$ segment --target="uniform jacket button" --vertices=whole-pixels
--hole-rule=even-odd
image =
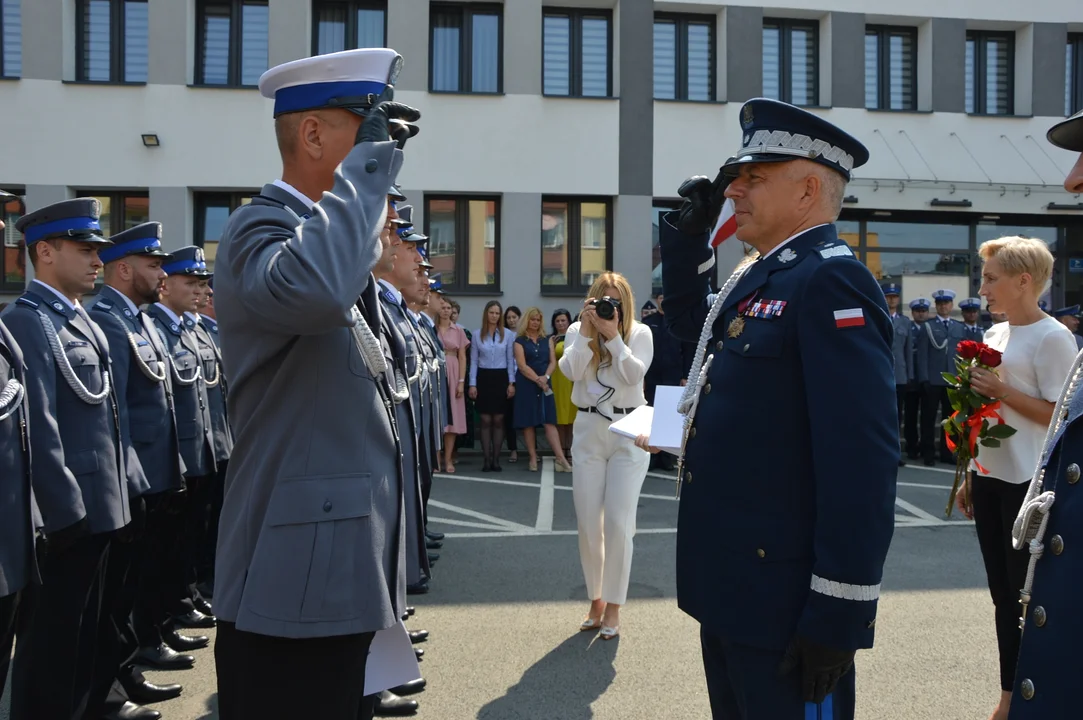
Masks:
[[[691,438],[695,438],[697,432],[695,427],[692,427],[690,430],[689,436],[690,440]]]
[[[1071,463],[1066,470],[1066,476],[1069,483],[1074,484],[1078,482],[1081,476],[1081,470],[1079,465],[1075,463]]]
[[[685,482],[687,483],[691,483],[692,481],[692,475],[691,471],[686,471],[685,474]]]
[[[1047,618],[1047,614],[1043,606],[1036,606],[1033,611],[1033,618],[1034,622],[1037,627],[1042,627],[1046,624]]]
[[[761,548],[756,551],[758,557],[762,559],[763,558],[765,558],[766,554],[765,550]]]
[[[333,506],[332,502],[328,500],[324,503],[323,508],[324,512],[329,512],[332,510]]]
[[[721,350],[723,349],[723,342],[724,341],[720,340],[716,342],[716,349],[720,351]]]
[[[378,162],[375,158],[371,158],[365,163],[365,168],[366,172],[370,173],[374,173],[378,168]]]
[[[750,349],[750,344],[746,344],[743,349],[745,353],[746,352]]]
[[[1029,679],[1023,679],[1020,684],[1021,695],[1026,700],[1031,700],[1035,694],[1035,687],[1033,681]]]
[[[712,387],[710,383],[707,383],[704,387],[704,393],[706,394],[710,394]]]
[[[1064,542],[1062,536],[1058,535],[1053,536],[1050,541],[1050,548],[1054,555],[1061,555],[1064,549]]]

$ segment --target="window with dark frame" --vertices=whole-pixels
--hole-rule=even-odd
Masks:
[[[715,97],[715,17],[708,15],[695,15],[656,13],[654,18],[653,41],[654,99],[691,101],[713,101]]]
[[[541,281],[543,294],[579,294],[587,292],[594,280],[612,267],[612,221],[611,198],[544,196],[542,200],[541,233]]]
[[[262,73],[268,69],[269,8],[267,0],[199,0],[197,11],[196,65],[195,80],[196,85],[232,87],[255,87]]]
[[[22,40],[21,29],[21,0],[1,0],[0,5],[0,77],[9,78],[21,78],[21,59]]]
[[[865,92],[867,109],[913,111],[917,109],[917,29],[912,27],[867,25],[865,40]]]
[[[430,238],[427,244],[427,257],[434,267],[429,274],[439,274],[443,288],[449,292],[500,292],[500,198],[491,196],[425,195],[424,233]]]
[[[203,248],[206,262],[209,270],[213,271],[218,246],[225,223],[231,213],[239,207],[248,203],[258,191],[243,191],[230,193],[212,192],[198,192],[194,194],[195,217],[194,222],[194,244]]]
[[[83,82],[120,83],[147,83],[149,23],[147,0],[76,0],[76,80]]]
[[[610,97],[612,93],[611,64],[612,58],[612,35],[611,10],[543,8],[543,95],[579,97]]]
[[[1065,116],[1069,116],[1077,112],[1083,111],[1083,33],[1070,33],[1068,37],[1066,59]]]
[[[770,18],[763,21],[763,96],[801,106],[816,106],[819,102],[818,88],[819,54],[818,36],[819,22],[795,20]]]
[[[25,212],[24,191],[20,189],[3,188],[16,197],[3,205],[1,217],[5,225],[3,232],[3,253],[0,257],[0,290],[15,292],[22,292],[26,284],[26,256],[23,235],[15,228],[15,223]]]
[[[452,4],[432,3],[430,10],[430,92],[488,93],[503,93],[502,32],[502,6],[459,3]]]
[[[965,112],[972,114],[1001,115],[1014,115],[1014,33],[976,31],[970,30],[966,34],[965,81]]]
[[[313,38],[312,53],[316,55],[358,48],[380,48],[386,46],[387,0],[313,0]]]

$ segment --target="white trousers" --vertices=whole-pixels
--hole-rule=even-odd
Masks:
[[[630,576],[638,500],[650,461],[650,454],[636,447],[633,440],[609,431],[610,422],[598,414],[579,412],[574,423],[573,456],[573,495],[578,524],[580,555],[589,599],[622,605],[626,602]]]

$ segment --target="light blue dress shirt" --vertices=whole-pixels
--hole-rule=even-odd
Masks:
[[[514,346],[516,335],[515,331],[505,329],[503,342],[498,335],[492,335],[483,339],[480,329],[475,331],[470,345],[471,359],[469,386],[474,387],[477,383],[477,369],[507,369],[510,384],[514,384],[517,366],[514,357]]]

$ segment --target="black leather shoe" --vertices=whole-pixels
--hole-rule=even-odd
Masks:
[[[438,553],[428,552],[428,559],[430,563],[434,563],[440,559],[440,555]]]
[[[133,663],[163,670],[178,670],[192,668],[196,659],[191,655],[178,653],[164,643],[157,646],[140,648],[132,660]]]
[[[406,612],[407,616],[412,617],[414,616],[416,611],[415,607],[411,606],[407,606],[406,608]]]
[[[444,546],[442,541],[432,540],[431,539],[426,541],[426,548],[430,550],[435,550],[440,549]]]
[[[416,631],[411,631],[408,633],[411,641],[411,643],[415,644],[427,641],[430,633],[426,630],[418,630]]]
[[[391,689],[390,690],[391,693],[401,696],[416,694],[425,690],[427,682],[423,677],[418,679]]]
[[[425,653],[423,648],[413,648],[415,655],[418,660],[422,659]]]
[[[493,472],[502,472],[502,466],[498,463],[494,463],[491,468],[492,473]]]
[[[124,684],[124,690],[133,702],[144,705],[169,700],[180,696],[182,692],[182,686],[178,684],[158,685],[145,681],[137,684],[131,683]]]
[[[169,647],[178,652],[190,652],[190,651],[204,648],[209,645],[209,638],[206,636],[190,636],[182,635],[175,630],[170,633],[164,633],[163,638],[165,642]]]
[[[429,592],[429,586],[427,581],[424,580],[412,585],[407,585],[406,591],[408,595],[425,594]]]
[[[375,717],[393,717],[413,715],[418,710],[418,705],[417,701],[400,697],[388,690],[383,690],[378,696],[375,708]]]
[[[104,720],[159,720],[161,713],[150,708],[143,707],[132,702],[125,702],[121,707],[111,712],[104,716]]]
[[[204,614],[205,615],[213,617],[213,610],[211,605],[204,597],[196,597],[193,601],[196,610]]]
[[[433,540],[441,541],[445,539],[445,534],[440,532],[430,531],[432,530],[426,530],[425,533],[427,538]]]
[[[214,628],[216,624],[216,618],[205,614],[197,610],[192,610],[185,614],[173,617],[173,624],[178,628],[201,629],[207,629]]]

